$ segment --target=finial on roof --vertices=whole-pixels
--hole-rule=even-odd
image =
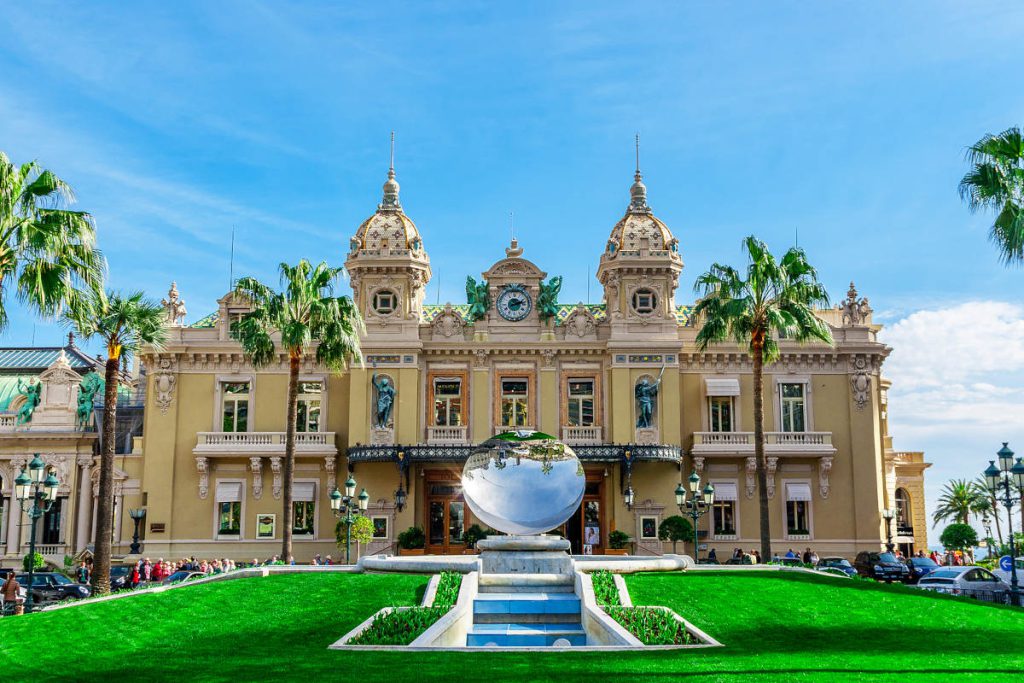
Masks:
[[[399,199],[399,191],[400,187],[398,183],[395,179],[394,160],[394,130],[391,134],[390,159],[388,174],[388,179],[383,186],[383,200],[379,207],[382,210],[396,210],[401,211],[401,205]]]
[[[651,213],[650,209],[647,204],[646,187],[642,181],[642,175],[640,170],[639,157],[639,134],[637,133],[635,137],[636,159],[636,168],[634,178],[634,182],[630,189],[630,193],[631,199],[629,208],[629,212],[634,213]]]
[[[74,346],[75,339],[75,335],[73,331],[68,333],[68,337],[67,346],[70,347]]]

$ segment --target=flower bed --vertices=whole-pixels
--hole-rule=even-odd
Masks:
[[[416,607],[379,613],[367,628],[347,642],[348,645],[408,645],[435,623],[450,610],[457,600],[463,576],[456,572],[443,572],[439,581],[433,605],[429,607]]]
[[[592,572],[591,577],[597,602],[605,611],[610,616],[628,631],[646,645],[683,645],[697,642],[687,630],[683,622],[677,619],[671,611],[649,607],[622,607],[620,596],[611,572],[604,570]]]

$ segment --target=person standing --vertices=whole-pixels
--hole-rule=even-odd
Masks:
[[[19,596],[19,589],[20,587],[15,578],[15,572],[11,571],[2,587],[2,596],[5,609],[8,604],[14,604],[12,614],[21,614],[21,610]]]
[[[80,562],[80,563],[76,571],[76,577],[78,582],[82,584],[89,584],[90,580],[90,574],[89,569],[86,564],[84,560]]]

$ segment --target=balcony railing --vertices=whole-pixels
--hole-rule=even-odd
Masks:
[[[462,444],[467,443],[467,426],[462,425],[460,426],[427,426],[427,444]]]
[[[14,428],[16,424],[17,415],[13,413],[7,414],[0,414],[0,428]]]
[[[591,444],[602,443],[603,439],[601,426],[566,426],[562,428],[562,440],[569,444]]]
[[[198,432],[197,437],[197,444],[193,452],[197,454],[229,454],[250,455],[284,453],[286,437],[286,432]],[[295,434],[295,448],[297,453],[314,453],[319,454],[336,452],[335,432],[300,432]]]
[[[765,451],[776,454],[786,454],[829,455],[835,452],[831,438],[831,432],[765,432]],[[752,455],[754,450],[754,432],[694,432],[693,455],[723,454]]]
[[[65,544],[43,544],[37,543],[34,551],[44,556],[63,556],[67,548]],[[30,546],[27,543],[22,545],[22,553],[27,554]]]

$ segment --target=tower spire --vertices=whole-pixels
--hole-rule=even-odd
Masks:
[[[642,175],[640,170],[639,155],[639,132],[635,136],[636,171],[635,169],[634,182],[630,189],[630,193],[631,199],[628,211],[631,213],[649,213],[651,212],[646,200],[646,187],[642,181]]]
[[[390,142],[390,160],[387,180],[383,186],[383,200],[379,207],[382,210],[394,210],[401,211],[401,205],[399,199],[399,191],[400,187],[398,183],[395,179],[394,160],[394,154],[395,138],[394,131],[391,131]]]

